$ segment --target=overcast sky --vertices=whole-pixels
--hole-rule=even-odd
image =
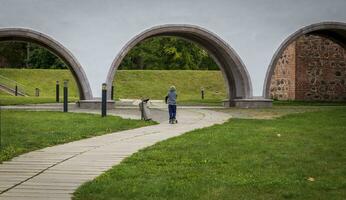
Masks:
[[[212,31],[228,43],[238,54],[246,66],[250,74],[255,96],[262,95],[262,88],[267,68],[274,53],[286,37],[304,26],[323,21],[331,21],[346,22],[346,0],[202,0],[60,0],[0,0],[0,28],[7,27],[26,27],[49,35],[69,49],[82,65],[87,75],[95,97],[100,95],[100,84],[105,81],[110,65],[117,54],[127,41],[144,30],[157,25],[170,24],[188,24],[197,25]]]

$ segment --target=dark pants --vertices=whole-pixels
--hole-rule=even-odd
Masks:
[[[169,119],[175,119],[176,117],[176,105],[168,105],[169,115]]]

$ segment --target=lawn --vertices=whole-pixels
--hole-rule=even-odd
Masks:
[[[55,97],[28,97],[16,96],[4,95],[0,95],[0,106],[7,105],[14,105],[31,104],[50,103],[55,103],[56,101]],[[78,100],[78,98],[70,97],[69,97],[68,101],[70,102],[74,102]],[[64,102],[63,101],[62,96],[60,99],[60,103]]]
[[[223,124],[193,131],[146,148],[126,159],[121,163],[92,181],[85,184],[76,191],[74,199],[173,199],[288,199],[346,199],[346,106],[340,106],[336,107],[328,107],[310,112],[291,114],[272,119],[232,119]]]
[[[90,114],[84,114],[41,111],[17,111],[1,110],[0,126],[1,134],[1,142],[0,163],[3,161],[8,160],[20,154],[49,146],[55,145],[109,133],[124,130],[145,126],[153,124],[153,122],[147,122],[136,120],[129,120],[114,116],[108,116],[105,118],[101,118],[100,115]]]
[[[117,72],[114,84],[115,88],[115,99],[138,99],[142,98],[159,99],[163,100],[170,86],[173,85],[177,86],[178,98],[184,104],[192,105],[199,104],[215,104],[220,105],[221,100],[226,99],[226,89],[224,80],[220,71],[176,70],[119,70]],[[0,69],[0,75],[1,75],[25,85],[26,91],[33,95],[36,87],[40,89],[40,98],[33,97],[26,99],[15,97],[4,97],[10,95],[0,95],[0,102],[2,99],[2,105],[29,103],[42,103],[55,102],[55,88],[56,80],[60,81],[61,97],[63,93],[62,83],[64,79],[69,79],[69,98],[72,100],[77,100],[79,95],[77,89],[76,84],[69,70],[35,69]],[[205,99],[201,100],[200,90],[202,86],[205,91]]]
[[[62,97],[63,91],[63,81],[66,79],[70,81],[68,85],[69,89],[69,97],[79,98],[77,86],[73,77],[69,70],[44,69],[10,69],[4,68],[0,70],[0,75],[15,81],[25,86],[25,90],[30,96],[34,96],[35,92],[35,88],[40,88],[40,97],[50,97],[54,98],[56,89],[56,81],[58,80],[60,83],[60,94]]]
[[[175,85],[177,89],[179,101],[190,102],[188,101],[194,102],[202,100],[200,90],[202,86],[205,91],[205,102],[212,101],[221,101],[226,98],[226,89],[225,82],[220,71],[209,71],[187,70],[119,70],[116,75],[115,80],[115,98],[140,98],[163,99],[167,93],[168,90],[171,85]]]

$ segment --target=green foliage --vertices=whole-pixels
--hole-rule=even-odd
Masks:
[[[218,70],[219,68],[205,50],[200,47],[196,44],[180,38],[178,37],[165,37],[161,36],[148,39],[140,43],[131,49],[122,62],[119,69],[126,69],[128,70],[135,69],[168,70]]]
[[[16,42],[10,41],[8,42],[0,42],[0,59],[8,66],[0,66],[0,67],[4,67],[21,68],[26,65],[26,45],[28,44],[21,42]]]
[[[65,69],[68,67],[62,61],[61,59],[60,59],[55,55],[46,49],[34,44],[31,44],[30,47],[30,51],[29,62],[28,60],[29,65],[28,68],[39,69]]]
[[[5,66],[0,66],[0,67],[13,68],[22,68],[43,69],[66,69],[67,67],[63,61],[58,57],[45,48],[40,46],[33,43],[12,41],[6,41],[4,42],[0,42],[0,57],[3,61]]]
[[[275,200],[284,199],[344,199],[346,194],[346,148],[346,125],[346,107],[327,108],[327,110],[300,114],[289,115],[273,120],[243,119],[233,119],[223,124],[193,131],[180,136],[159,143],[140,151],[95,179],[81,186],[75,193],[74,199],[92,200],[103,199],[177,199],[181,200],[204,199],[236,199],[271,199]]]
[[[59,112],[27,111],[21,111],[1,110],[1,142],[0,163],[5,160],[8,160],[20,154],[49,146],[60,144],[82,139],[105,134],[154,124],[154,122],[148,122],[144,121],[123,119],[119,117],[112,116],[108,116],[105,118],[101,118],[100,115],[90,114],[65,113]]]
[[[122,62],[119,69],[138,69],[167,70],[217,70],[219,69],[217,65],[204,49],[203,49],[196,44],[178,37],[172,37],[162,36],[148,39],[140,43],[131,49]],[[7,41],[5,42],[0,42],[0,59],[2,59],[6,66],[0,66],[0,67],[15,68],[50,69],[66,69],[67,67],[62,61],[62,60],[45,48],[32,43],[22,42]]]

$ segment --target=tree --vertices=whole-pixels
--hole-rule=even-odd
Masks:
[[[125,57],[120,65],[120,69],[150,69],[154,70],[158,69],[165,70],[218,70],[219,68],[213,60],[206,51],[194,43],[183,39],[178,37],[171,37],[163,36],[161,37],[157,37],[151,38],[141,42],[130,50],[130,51]]]
[[[38,45],[30,43],[25,42],[11,41],[4,42],[0,42],[0,57],[7,61],[8,66],[2,66],[0,67],[15,68],[29,68],[38,69],[36,68],[44,69],[48,68],[49,69],[66,69],[67,67],[65,63],[58,57],[52,53],[48,50]]]
[[[25,43],[9,41],[10,42],[0,42],[0,55],[6,62],[9,66],[0,66],[3,67],[20,68],[24,66],[25,66],[26,52],[26,45]]]

